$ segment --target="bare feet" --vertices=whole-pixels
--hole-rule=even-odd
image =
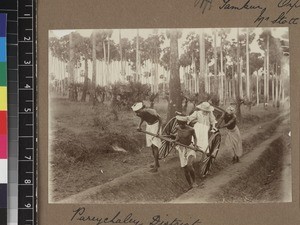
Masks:
[[[154,173],[158,172],[158,168],[155,167],[153,168],[148,172]]]
[[[232,160],[233,165],[234,164],[239,162],[240,161],[238,156],[234,156]]]
[[[187,192],[193,188],[192,185],[191,187],[190,185],[186,191]]]
[[[151,167],[149,168],[155,168],[155,165],[153,164],[149,166]],[[160,165],[157,166],[160,167]]]
[[[198,186],[198,184],[194,183],[192,184],[192,188],[197,188]]]
[[[238,162],[237,159],[239,157],[235,156],[234,156],[232,160],[232,164],[236,164],[234,163]]]
[[[209,171],[205,172],[203,175],[202,173],[202,178],[204,178],[208,176],[209,175]]]

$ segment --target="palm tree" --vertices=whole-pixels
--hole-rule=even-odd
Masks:
[[[83,90],[82,94],[81,101],[86,101],[86,95],[88,88],[88,60],[91,60],[91,51],[92,49],[91,44],[91,40],[88,38],[82,38],[81,45],[80,43],[82,57],[85,63],[85,68],[84,81]]]
[[[96,93],[96,72],[97,74],[96,67],[96,34],[98,34],[94,31],[92,34],[92,67],[92,84],[90,92],[90,100],[93,104],[94,106],[97,102]]]
[[[178,40],[181,36],[182,34],[180,30],[174,29],[172,29],[168,31],[167,35],[170,39],[170,79],[169,84],[170,94],[168,108],[168,120],[175,116],[175,112],[178,111],[182,111],[181,87],[180,85],[179,66],[178,45]]]
[[[199,82],[199,87],[200,93],[204,94],[204,93],[207,88],[205,86],[206,82],[205,81],[206,72],[205,71],[206,62],[205,55],[205,37],[204,31],[200,31],[199,40],[199,49],[200,47],[199,54],[200,71]]]
[[[239,33],[239,28],[237,28],[237,79],[236,96],[236,104],[237,116],[240,121],[241,117],[241,111],[240,107],[241,103],[240,98],[240,81],[241,77],[240,64],[240,50]]]
[[[73,32],[69,34],[60,38],[61,39],[55,38],[51,38],[49,42],[49,47],[53,57],[56,58],[56,67],[55,67],[57,71],[60,75],[60,81],[62,88],[63,95],[68,84],[69,92],[69,100],[73,101],[75,100],[74,89],[74,68],[79,62],[80,64],[80,54],[78,53],[78,49],[76,45],[78,41],[78,33]],[[69,77],[65,79],[65,73],[64,68],[66,64],[67,66],[67,71],[69,75]]]
[[[136,49],[136,79],[137,79],[136,81],[140,82],[140,63],[139,48],[139,31],[137,28],[137,34]]]
[[[226,28],[225,30],[224,28],[219,30],[218,34],[220,37],[220,76],[221,74],[220,81],[220,91],[219,93],[221,102],[224,102],[226,95],[225,93],[225,98],[224,95],[224,88],[226,94],[227,92],[226,70],[226,65],[224,68],[224,56],[225,46],[223,46],[229,43],[226,40],[227,36],[230,32],[230,29]],[[225,88],[223,87],[225,86]],[[224,84],[225,82],[225,85]]]
[[[214,42],[214,77],[213,92],[218,95],[219,91],[218,77],[217,64],[217,30],[215,29],[213,30]]]
[[[251,97],[250,92],[250,77],[249,60],[249,30],[250,29],[246,28],[246,92],[247,98],[249,101]]]

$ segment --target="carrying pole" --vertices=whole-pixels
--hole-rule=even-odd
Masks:
[[[153,136],[166,141],[169,142],[173,142],[175,144],[189,149],[203,153],[205,152],[197,148],[194,148],[190,146],[185,145],[179,142],[174,142],[174,140],[170,138],[165,137],[161,135],[157,135],[153,133],[146,131],[142,130],[138,131],[152,136]]]

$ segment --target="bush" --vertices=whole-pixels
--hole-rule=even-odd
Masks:
[[[103,130],[107,130],[108,127],[110,122],[107,117],[99,116],[95,117],[93,119],[93,125],[91,126],[95,127],[100,128]]]
[[[63,138],[62,135],[56,137],[60,137],[59,139],[53,140],[51,148],[53,152],[53,157],[51,161],[56,167],[62,170],[64,170],[71,166],[73,164],[80,161],[85,161],[88,154],[88,150],[85,145],[81,142],[79,137],[75,137],[77,136],[73,134],[66,135]],[[58,131],[56,135],[60,132],[67,132],[63,129]]]
[[[123,83],[119,82],[112,85],[111,86],[111,92],[113,97],[112,102],[112,107],[116,107],[119,109],[124,109],[129,110],[134,103],[137,102],[145,100],[150,94],[150,89],[148,85],[139,83],[140,82],[135,82]]]
[[[104,144],[103,149],[106,153],[112,152],[114,151],[112,147],[113,146],[117,146],[122,148],[129,152],[135,152],[135,153],[139,152],[139,143],[137,139],[135,138],[125,134],[113,133],[108,133],[107,135],[99,137],[101,143]]]

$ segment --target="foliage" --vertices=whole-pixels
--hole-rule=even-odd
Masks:
[[[107,117],[103,117],[102,115],[98,116],[97,116],[93,118],[93,124],[92,126],[94,127],[101,128],[101,130],[106,131],[108,127],[110,122],[109,118],[108,120]]]
[[[139,43],[139,53],[140,61],[141,65],[144,65],[144,63],[148,58],[147,53],[146,55],[145,39],[139,36],[138,38],[138,40],[136,36],[130,43],[130,48],[127,53],[127,61],[129,61],[132,69],[133,70],[135,71],[136,69],[136,51],[137,39]]]
[[[232,78],[232,67],[237,64],[237,41],[235,37],[231,40],[227,40],[227,35],[223,35],[223,49],[225,57],[224,57],[226,64],[226,68],[229,73],[225,75],[229,75],[229,78]],[[247,36],[246,34],[247,30],[242,28],[242,32],[245,32],[239,35],[240,53],[240,58],[243,59],[243,68],[247,67],[246,66],[246,52],[247,48],[246,44],[247,42],[246,40]],[[249,36],[249,45],[252,43],[255,38],[256,34],[253,31],[253,29],[248,28]]]
[[[268,30],[264,30],[260,36],[259,35],[258,43],[261,49],[265,51],[267,50],[267,45],[268,39],[269,37],[269,56],[270,64],[276,64],[276,63],[280,64],[280,62],[282,55],[282,51],[280,41],[279,39],[273,37],[272,34],[271,30],[267,29]]]
[[[180,57],[180,65],[184,67],[191,65],[192,65],[194,58],[195,68],[196,66],[196,71],[199,71],[200,63],[200,53],[199,38],[199,34],[194,33],[196,32],[192,32],[187,35],[186,40],[183,44],[183,46],[182,46],[185,50],[185,51]],[[213,56],[212,44],[212,40],[211,36],[206,35],[205,38],[205,53],[207,60],[211,60]]]
[[[167,47],[163,49],[163,54],[160,61],[161,66],[163,66],[165,70],[170,70],[170,47]]]
[[[80,64],[82,57],[84,58],[91,59],[91,44],[89,39],[87,38],[82,37],[79,33],[75,32],[70,33],[72,34],[66,35],[64,36],[59,39],[55,37],[50,38],[49,41],[49,47],[53,57],[55,57],[64,62],[69,62],[70,60],[70,38],[72,38],[73,45],[74,59],[73,57],[74,64],[76,67],[80,67],[82,65]]]
[[[144,51],[148,59],[149,59],[154,63],[158,63],[162,50],[161,51],[161,46],[164,42],[165,38],[164,35],[160,34],[153,34],[155,35],[151,35],[146,39],[145,39],[143,52]]]
[[[69,56],[69,40],[64,39],[66,38],[61,38],[59,39],[55,37],[51,37],[49,40],[49,47],[53,57],[55,57],[64,62],[68,62],[70,57]]]
[[[138,82],[134,82],[124,83],[118,82],[116,83],[111,85],[111,93],[113,97],[112,102],[112,107],[116,107],[120,109],[125,109],[129,110],[134,103],[137,102],[144,101],[150,94],[150,89],[147,84],[142,84]]]
[[[99,60],[104,60],[108,62],[108,63],[112,60],[116,60],[120,58],[119,51],[116,44],[115,44],[113,40],[110,39],[112,35],[113,31],[111,30],[107,30],[103,29],[105,30],[98,30],[93,33],[90,38],[90,39],[95,38],[96,48],[96,58]],[[104,51],[105,49],[106,57],[107,58],[104,58]],[[109,52],[108,50],[109,48]],[[109,54],[109,58],[108,56]]]
[[[251,54],[250,52],[249,61],[251,62],[249,66],[250,68],[250,74],[251,74],[256,71],[257,71],[261,68],[263,67],[264,63],[264,61],[262,55],[259,53],[252,52]]]
[[[132,48],[131,43],[128,38],[121,38],[120,42],[122,43],[117,44],[116,47],[117,49],[121,49],[119,48],[122,47],[121,52],[122,50],[122,59],[123,61],[127,61],[129,58],[130,60],[131,46]],[[121,56],[119,52],[119,56],[118,60],[121,60]]]

